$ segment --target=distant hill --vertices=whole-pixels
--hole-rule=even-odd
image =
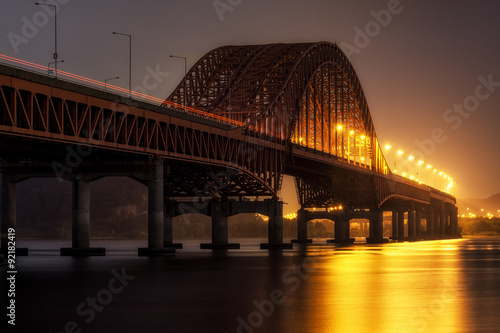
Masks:
[[[473,213],[480,214],[482,208],[484,210],[484,214],[491,213],[498,217],[500,208],[500,193],[498,193],[489,197],[485,199],[474,199],[470,198],[466,199],[458,199],[459,214],[467,214],[467,207]]]

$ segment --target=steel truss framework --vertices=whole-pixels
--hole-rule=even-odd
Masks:
[[[423,187],[419,188],[401,178],[394,181],[380,148],[366,100],[358,78],[348,59],[336,44],[323,43],[279,44],[248,46],[224,46],[209,52],[194,65],[167,100],[180,104],[186,102],[188,106],[198,108],[206,112],[217,114],[245,124],[249,134],[258,135],[270,140],[294,147],[310,149],[327,154],[334,160],[372,172],[368,174],[348,172],[344,169],[329,170],[326,174],[294,174],[299,202],[302,207],[327,207],[336,203],[367,207],[378,206],[390,198],[415,197],[424,202],[429,202],[429,191]]]
[[[198,108],[207,112],[216,113],[243,123],[254,132],[261,134],[278,141],[290,142],[330,154],[349,163],[385,174],[390,172],[379,146],[366,99],[354,69],[345,55],[336,44],[320,43],[288,44],[277,44],[250,46],[226,46],[215,49],[204,56],[192,67],[185,78],[168,98],[169,101],[182,104],[185,97],[188,106]]]
[[[2,149],[2,158],[8,158],[7,150],[13,151],[17,145],[38,143],[42,148],[43,143],[57,145],[61,150],[61,143],[83,146],[92,146],[97,150],[118,152],[146,159],[152,157],[168,159],[170,164],[168,184],[182,184],[182,180],[188,173],[190,186],[168,186],[167,196],[197,196],[200,192],[213,197],[214,191],[204,192],[205,183],[221,183],[220,176],[213,176],[214,170],[223,171],[222,174],[231,176],[222,186],[218,186],[216,196],[275,195],[285,154],[283,150],[267,142],[235,133],[230,134],[219,125],[210,122],[203,124],[171,116],[177,112],[152,105],[135,106],[126,100],[117,101],[118,96],[109,100],[91,96],[93,91],[78,92],[77,88],[62,89],[35,82],[48,79],[29,72],[30,81],[0,74],[0,145]]]

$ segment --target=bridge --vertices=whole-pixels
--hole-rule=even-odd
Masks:
[[[16,227],[16,183],[35,177],[58,177],[73,183],[72,248],[61,249],[61,255],[103,255],[106,249],[90,247],[90,182],[107,176],[128,176],[148,186],[148,248],[139,249],[139,255],[154,255],[174,252],[183,245],[175,243],[172,236],[172,217],[188,213],[202,213],[212,217],[212,242],[201,247],[215,249],[240,248],[228,240],[228,217],[241,213],[259,213],[269,217],[268,242],[260,246],[264,249],[291,248],[293,244],[283,243],[283,203],[279,197],[284,175],[293,176],[299,201],[297,243],[308,243],[307,222],[319,218],[334,220],[335,242],[346,243],[354,241],[349,236],[349,221],[358,217],[369,220],[369,242],[383,242],[383,212],[392,212],[392,238],[399,241],[458,237],[456,198],[449,194],[392,173],[381,150],[365,96],[358,78],[349,60],[335,43],[312,43],[220,47],[208,53],[195,64],[167,99],[155,103],[129,98],[111,92],[0,64],[1,248],[6,252],[8,229]]]

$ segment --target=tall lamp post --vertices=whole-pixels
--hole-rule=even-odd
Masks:
[[[42,3],[36,2],[35,5],[52,7],[54,8],[54,12],[55,30],[55,50],[53,54],[53,57],[55,66],[55,76],[57,79],[57,65],[58,61],[57,44],[57,6],[55,5]]]
[[[120,35],[129,37],[129,97],[131,100],[131,57],[131,52],[132,48],[131,43],[132,36],[130,34],[126,34],[117,32],[111,32],[115,35]]]
[[[186,79],[187,73],[187,59],[186,57],[171,55],[169,56],[172,58],[184,59],[185,70],[184,85],[184,105],[185,113],[187,110],[187,77]]]

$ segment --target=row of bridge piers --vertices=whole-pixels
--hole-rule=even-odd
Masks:
[[[163,160],[156,160],[151,170],[109,174],[90,172],[67,175],[66,179],[72,181],[72,248],[61,248],[61,255],[79,256],[98,255],[105,255],[105,248],[90,248],[90,185],[92,181],[107,176],[129,176],[146,183],[148,188],[148,247],[138,249],[139,255],[149,256],[166,254],[175,252],[175,248],[182,248],[182,244],[173,243],[173,218],[180,215],[197,213],[212,216],[212,243],[201,244],[202,249],[239,249],[239,244],[229,243],[228,226],[228,217],[242,213],[259,213],[268,217],[268,242],[261,244],[261,249],[281,249],[292,248],[292,243],[283,243],[283,202],[276,199],[268,199],[261,201],[243,201],[229,200],[214,197],[210,200],[186,201],[165,200],[164,193],[164,175]],[[16,201],[17,183],[30,178],[54,176],[54,173],[17,173],[0,173],[0,226],[1,232],[0,247],[2,253],[7,253],[11,231],[16,229]],[[26,255],[28,250],[24,248],[17,248],[15,252],[19,255]]]
[[[201,213],[212,217],[212,243],[200,244],[202,249],[239,249],[239,244],[229,243],[228,226],[228,217],[242,213],[258,213],[268,217],[268,242],[260,245],[262,249],[281,249],[292,248],[292,244],[283,242],[283,202],[277,199],[267,199],[262,201],[232,200],[217,198],[187,202],[164,199],[164,178],[163,160],[157,160],[152,170],[136,172],[133,176],[147,181],[148,191],[148,247],[139,249],[137,254],[147,256],[175,253],[175,249],[182,248],[182,244],[175,243],[173,237],[173,218],[184,214]],[[385,209],[392,212],[392,239],[396,241],[453,238],[458,236],[457,209],[455,205],[436,202],[427,205],[403,202],[396,207]],[[327,241],[338,243],[350,243],[354,241],[350,236],[350,219],[365,219],[364,226],[369,225],[368,243],[380,243],[387,242],[388,238],[384,236],[384,210],[343,210],[331,211],[327,209],[315,211],[300,209],[297,215],[297,239],[292,241],[296,243],[310,243],[307,232],[308,221],[319,219],[334,220],[335,238]],[[106,176],[102,174],[90,173],[71,174],[72,188],[72,248],[61,248],[61,255],[105,255],[105,248],[90,248],[90,181]],[[1,236],[1,253],[7,253],[9,230],[16,230],[16,183],[34,175],[1,174],[0,212]],[[18,255],[27,254],[27,249],[17,248]]]
[[[402,202],[398,207],[373,210],[331,211],[327,209],[310,211],[311,210],[300,209],[297,214],[297,239],[292,241],[298,243],[312,243],[307,234],[307,225],[309,221],[326,219],[334,221],[335,238],[327,241],[334,243],[347,243],[355,241],[349,236],[350,230],[350,220],[364,219],[359,223],[362,231],[368,226],[369,235],[366,239],[367,243],[383,243],[389,240],[384,234],[384,211],[390,212],[392,217],[390,227],[392,232],[389,238],[398,241],[410,241],[442,239],[459,237],[458,222],[458,211],[456,206],[437,201],[427,205],[410,202]]]

